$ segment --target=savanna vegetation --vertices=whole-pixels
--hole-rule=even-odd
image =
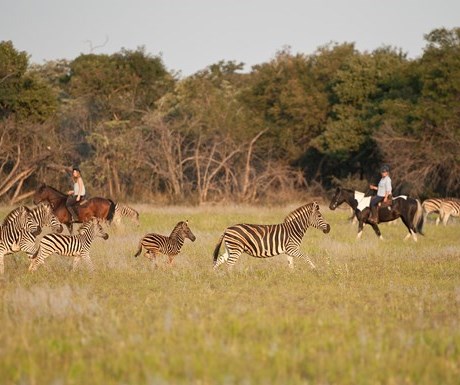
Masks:
[[[331,43],[310,54],[293,53],[283,48],[268,62],[259,64],[244,73],[243,64],[236,61],[215,63],[191,76],[183,77],[169,70],[161,57],[149,54],[142,47],[135,50],[124,49],[114,54],[85,53],[72,60],[51,61],[40,65],[30,63],[27,52],[18,51],[11,40],[0,42],[0,198],[6,205],[27,199],[42,180],[64,191],[68,189],[67,168],[77,164],[82,168],[90,193],[132,202],[199,203],[222,201],[245,202],[272,202],[298,198],[305,191],[316,196],[323,194],[336,184],[365,190],[381,162],[390,163],[395,190],[417,196],[458,196],[460,187],[459,137],[460,107],[460,29],[439,28],[426,34],[426,45],[420,58],[410,59],[399,48],[383,47],[371,52],[359,52],[352,43]]]
[[[70,273],[71,259],[52,255],[34,275],[27,272],[28,260],[22,253],[7,257],[5,277],[0,282],[0,375],[2,384],[115,384],[404,384],[408,385],[457,384],[460,374],[460,295],[459,222],[443,227],[428,223],[418,243],[401,241],[407,231],[402,223],[381,226],[385,241],[380,241],[367,225],[363,239],[356,241],[356,228],[347,221],[350,212],[343,210],[331,211],[323,207],[322,212],[331,225],[330,234],[309,228],[302,244],[302,250],[310,256],[318,268],[313,272],[305,261],[295,261],[295,270],[288,269],[285,255],[262,260],[243,255],[231,272],[224,266],[215,273],[212,269],[212,250],[224,228],[238,222],[277,223],[300,204],[266,207],[241,205],[188,207],[135,205],[140,213],[141,226],[137,228],[127,222],[119,229],[110,228],[108,240],[96,239],[91,254],[97,271],[91,276],[83,267]],[[153,230],[167,235],[177,222],[186,219],[197,238],[194,243],[187,240],[172,269],[166,266],[166,258],[159,260],[159,269],[153,269],[146,257],[133,258],[141,235]],[[3,218],[9,208],[1,208]]]

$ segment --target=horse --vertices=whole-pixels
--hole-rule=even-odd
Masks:
[[[422,205],[419,200],[405,196],[393,197],[391,206],[380,205],[378,211],[379,222],[389,222],[394,220],[400,218],[407,228],[409,233],[404,239],[408,239],[411,236],[417,242],[417,233],[423,236],[423,222],[424,222]],[[357,239],[361,238],[363,229],[364,223],[371,225],[374,231],[379,238],[384,239],[377,224],[369,221],[371,211],[369,206],[371,197],[364,197],[364,194],[350,189],[345,189],[338,187],[330,203],[329,208],[334,211],[337,206],[345,202],[352,208],[359,222]]]
[[[75,205],[74,208],[78,217],[78,221],[72,221],[72,216],[66,205],[67,195],[46,184],[41,184],[35,192],[33,200],[34,204],[39,204],[40,202],[47,201],[50,205],[53,211],[54,215],[58,218],[60,222],[66,225],[71,235],[72,233],[73,223],[83,223],[94,217],[104,220],[110,223],[113,218],[116,204],[112,200],[100,197],[95,197],[87,199],[79,204]]]

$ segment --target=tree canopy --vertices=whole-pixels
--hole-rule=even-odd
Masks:
[[[371,52],[359,52],[352,43],[333,43],[320,47],[312,54],[292,53],[288,47],[280,50],[270,61],[256,65],[248,72],[243,72],[243,63],[232,61],[214,63],[193,75],[182,78],[168,70],[161,56],[149,55],[142,47],[110,54],[82,54],[73,60],[60,60],[31,65],[28,54],[17,50],[11,41],[0,41],[0,200],[17,201],[28,197],[40,182],[44,181],[63,190],[67,189],[69,167],[80,164],[90,193],[119,199],[182,202],[284,200],[297,194],[325,194],[338,183],[359,189],[375,179],[381,162],[390,164],[395,188],[418,197],[460,195],[460,126],[460,28],[449,29],[441,28],[425,34],[426,45],[420,58],[410,59],[396,47],[382,47]]]

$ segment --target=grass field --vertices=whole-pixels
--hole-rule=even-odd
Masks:
[[[397,225],[380,225],[385,241],[379,241],[369,226],[365,227],[363,238],[356,241],[357,228],[347,223],[348,211],[321,209],[332,228],[328,235],[312,228],[307,231],[302,247],[318,268],[313,272],[304,261],[295,261],[295,269],[290,271],[285,255],[263,260],[243,255],[231,272],[224,264],[216,273],[212,269],[212,251],[225,227],[237,223],[278,223],[299,204],[282,207],[213,206],[205,207],[161,207],[132,205],[141,212],[139,229],[126,221],[119,229],[109,229],[110,240],[96,239],[91,254],[97,271],[91,277],[84,268],[70,273],[71,259],[54,255],[34,274],[27,273],[28,261],[23,253],[5,257],[5,274],[0,283],[1,302],[0,325],[0,384],[202,384],[460,384],[460,223],[437,227],[431,222],[425,225],[426,237],[419,237],[419,242],[402,241],[407,231],[400,221]],[[197,239],[194,243],[187,240],[173,268],[166,266],[166,258],[159,259],[159,269],[153,269],[145,257],[133,258],[139,240],[147,231],[168,234],[177,222],[186,218]],[[0,208],[1,219],[9,208]]]

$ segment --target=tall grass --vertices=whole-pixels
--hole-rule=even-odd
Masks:
[[[426,237],[419,237],[419,242],[402,241],[407,231],[402,224],[380,226],[386,240],[380,242],[367,225],[362,240],[356,240],[356,227],[347,222],[347,213],[321,209],[333,228],[328,235],[312,228],[307,231],[302,247],[318,268],[313,272],[303,260],[295,261],[295,269],[291,272],[284,255],[263,260],[243,255],[231,272],[225,265],[215,273],[212,269],[212,250],[225,227],[237,223],[279,223],[296,205],[280,207],[159,207],[135,206],[140,212],[141,227],[137,228],[126,222],[118,229],[109,229],[110,240],[96,239],[90,252],[97,272],[90,276],[83,265],[78,271],[70,272],[71,259],[52,255],[34,275],[27,272],[28,262],[22,253],[6,257],[5,275],[0,283],[1,302],[0,329],[0,384],[356,384],[458,384],[460,372],[460,225],[456,223],[443,227],[426,224]],[[166,258],[159,258],[159,268],[155,270],[145,257],[133,258],[139,239],[147,232],[168,234],[177,222],[186,218],[197,239],[193,244],[187,239],[174,267],[166,266]]]

